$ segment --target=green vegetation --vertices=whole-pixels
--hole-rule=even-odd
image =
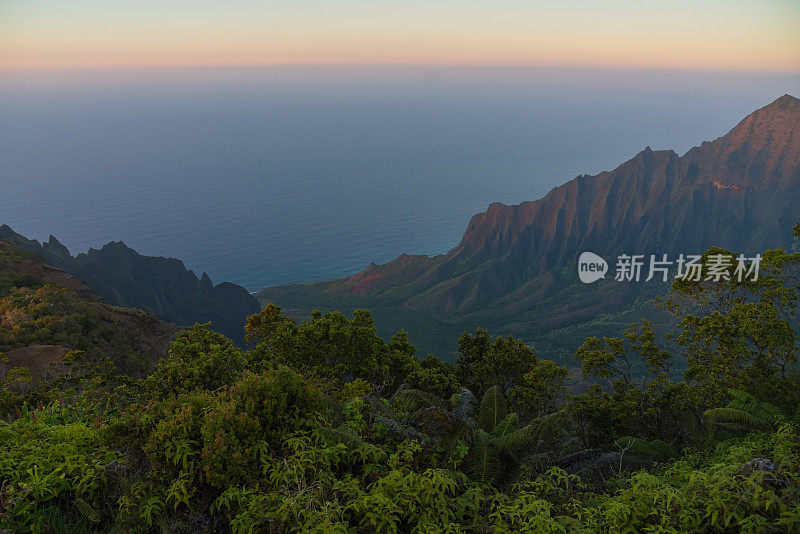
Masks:
[[[154,363],[167,347],[175,328],[139,310],[114,307],[96,301],[85,287],[62,272],[45,266],[41,257],[0,242],[0,357],[0,372],[8,358],[4,355],[16,349],[26,352],[23,358],[37,360],[37,355],[27,353],[30,346],[41,348],[38,356],[41,361],[33,361],[28,365],[35,374],[63,371],[63,364],[53,361],[52,354],[79,351],[95,363],[109,358],[119,370],[127,374],[142,376],[154,367]],[[55,280],[67,286],[81,288],[81,293],[44,280],[42,275],[47,272]]]
[[[38,262],[42,260],[36,255],[10,246],[5,246],[0,249],[0,297],[6,296],[16,288],[35,288],[42,285],[41,281],[35,277],[19,271],[16,267],[23,262]]]
[[[270,288],[268,298],[261,294],[256,294],[263,307],[271,302],[278,302],[286,315],[303,320],[311,319],[314,310],[337,310],[350,316],[358,309],[369,309],[373,317],[380,336],[389,340],[398,329],[407,330],[412,343],[417,347],[424,348],[423,354],[432,353],[442,360],[454,362],[457,356],[457,338],[468,328],[461,324],[453,324],[418,311],[403,308],[401,303],[357,295],[330,294],[321,284]]]
[[[661,305],[678,319],[679,330],[666,342],[646,319],[633,325],[620,337],[588,338],[575,355],[589,386],[579,393],[567,391],[568,370],[539,355],[517,338],[493,338],[481,329],[460,336],[456,364],[417,356],[404,331],[384,342],[369,312],[315,314],[299,323],[271,304],[248,319],[245,329],[252,346],[244,351],[205,324],[178,332],[167,356],[144,379],[122,376],[97,352],[70,352],[54,374],[34,382],[17,368],[5,373],[0,394],[0,530],[15,532],[509,532],[800,532],[800,375],[797,339],[800,254],[766,251],[759,281],[717,283],[678,281]],[[74,315],[75,296],[67,290],[45,285],[11,288],[0,302],[0,317],[25,313],[22,329],[0,331],[4,345],[59,339],[74,349],[91,345],[63,322]]]

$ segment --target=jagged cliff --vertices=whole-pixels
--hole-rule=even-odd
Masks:
[[[745,118],[725,136],[691,149],[683,157],[670,150],[653,151],[649,147],[612,171],[593,176],[579,176],[537,200],[512,206],[496,203],[472,218],[460,243],[448,253],[432,257],[404,255],[384,265],[372,265],[354,276],[326,283],[265,290],[259,298],[279,302],[290,292],[295,298],[306,289],[342,297],[356,295],[415,311],[458,324],[480,324],[525,335],[591,320],[599,314],[617,312],[637,298],[658,293],[658,287],[609,281],[590,286],[578,284],[576,272],[577,256],[587,249],[611,260],[620,254],[697,254],[712,245],[749,253],[790,243],[792,225],[800,219],[800,100],[787,94]]]
[[[73,257],[65,246],[52,236],[44,243],[26,239],[4,224],[0,229],[0,238],[26,250],[42,255],[48,264],[63,270],[89,285],[106,303],[117,306],[139,309],[177,325],[211,322],[216,329],[240,343],[243,339],[243,329],[246,317],[259,311],[258,302],[241,286],[225,282],[215,286],[205,272],[199,278],[178,259],[143,256],[121,242],[110,242],[99,250],[93,249]]]
[[[138,375],[151,371],[158,360],[166,356],[177,327],[139,310],[119,307],[100,302],[94,292],[84,283],[61,270],[45,264],[40,256],[22,251],[10,243],[0,240],[0,356],[0,375],[15,367],[27,367],[36,379],[46,375],[51,365],[59,365],[64,355],[73,350],[84,351],[92,360],[109,358],[121,372]]]

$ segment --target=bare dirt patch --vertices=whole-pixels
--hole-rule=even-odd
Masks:
[[[62,345],[45,345],[33,344],[28,346],[15,348],[5,353],[8,363],[0,363],[0,369],[4,375],[8,370],[15,368],[24,367],[30,369],[32,376],[37,379],[44,377],[51,363],[58,363],[72,349]]]

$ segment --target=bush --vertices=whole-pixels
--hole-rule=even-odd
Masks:
[[[147,386],[158,396],[163,397],[180,392],[188,392],[196,389],[215,390],[227,385],[238,378],[245,367],[245,358],[229,338],[210,330],[210,324],[197,324],[190,328],[179,332],[171,346],[168,358],[160,361],[155,372],[149,377]]]

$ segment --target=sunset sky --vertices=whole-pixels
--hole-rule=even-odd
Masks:
[[[544,1],[520,0],[313,0],[277,1],[249,0],[0,0],[0,67],[65,67],[154,65],[337,64],[495,64],[642,67],[800,72],[800,0],[664,0]]]

